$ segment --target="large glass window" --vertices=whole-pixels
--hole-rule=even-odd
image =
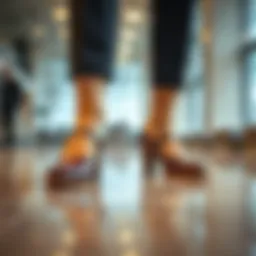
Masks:
[[[247,0],[246,10],[245,14],[246,20],[246,39],[249,40],[254,38],[255,40],[256,38],[256,0]]]
[[[145,72],[145,49],[147,46],[147,33],[146,29],[147,23],[148,6],[146,1],[140,0],[135,1],[127,0],[123,0],[121,6],[121,11],[119,37],[117,49],[117,57],[115,75],[112,85],[108,88],[106,98],[106,119],[108,124],[111,125],[118,123],[125,123],[135,130],[140,130],[143,125],[145,115],[144,106],[146,106],[147,87],[147,78]]]
[[[244,36],[243,55],[244,75],[245,89],[243,90],[244,104],[244,114],[245,120],[244,120],[247,125],[256,124],[256,110],[255,112],[256,106],[256,0],[247,0],[244,15],[245,30]]]
[[[245,100],[245,104],[246,118],[245,122],[248,124],[255,124],[256,122],[256,110],[255,112],[256,106],[256,50],[252,51],[248,52],[245,57],[245,68],[244,68],[246,72],[246,81]]]
[[[201,18],[199,4],[196,4],[194,9],[192,23],[189,48],[188,54],[187,65],[185,72],[184,85],[185,83],[185,92],[187,99],[187,121],[189,125],[189,129],[190,133],[198,133],[203,131],[204,127],[204,94],[205,90],[204,81],[203,55],[203,48],[202,44],[200,40],[201,22]]]

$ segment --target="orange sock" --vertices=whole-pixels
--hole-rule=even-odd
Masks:
[[[86,136],[86,131],[96,132],[103,118],[103,109],[104,85],[105,81],[101,78],[97,77],[93,77],[81,76],[76,79],[76,98],[77,108],[76,115],[75,132],[66,142],[63,149],[62,154],[62,162],[68,163],[80,160],[85,157],[92,157],[95,153],[95,147],[94,143],[89,136]]]
[[[150,109],[150,113],[148,121],[145,128],[146,133],[154,137],[158,137],[164,134],[169,132],[170,125],[172,116],[174,110],[174,106],[176,98],[177,93],[178,92],[167,89],[157,89],[153,91],[151,99]]]
[[[152,94],[151,102],[150,107],[150,113],[148,121],[146,124],[145,129],[146,134],[151,137],[157,139],[164,135],[172,133],[172,129],[171,125],[173,114],[175,103],[177,96],[178,92],[168,89],[155,89]],[[167,142],[163,146],[162,150],[164,155],[171,155],[173,156],[178,154],[179,149],[179,145],[174,141]]]

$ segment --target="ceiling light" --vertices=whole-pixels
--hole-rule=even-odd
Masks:
[[[125,13],[125,18],[127,22],[135,23],[139,23],[140,22],[142,17],[142,13],[140,11],[136,10],[127,10]]]
[[[67,7],[63,6],[58,6],[53,9],[53,16],[54,20],[56,20],[58,22],[64,22],[68,20],[69,18],[69,11]]]

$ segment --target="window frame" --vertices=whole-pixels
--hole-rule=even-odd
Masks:
[[[241,109],[242,125],[247,126],[256,125],[256,120],[251,120],[250,115],[250,101],[249,96],[251,88],[249,81],[250,72],[249,63],[249,57],[256,53],[256,33],[254,38],[248,39],[246,36],[249,26],[249,21],[248,17],[250,8],[249,7],[249,0],[240,0],[240,11],[241,9],[240,18],[241,16],[240,23],[241,24],[240,28],[243,39],[241,43],[240,54],[240,65],[241,69],[240,69],[242,74],[240,96],[241,94]],[[256,22],[255,25],[256,27]]]

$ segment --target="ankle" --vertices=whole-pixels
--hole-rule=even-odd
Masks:
[[[61,153],[61,156],[62,162],[67,163],[71,163],[84,158],[84,157],[89,158],[94,156],[96,152],[96,146],[94,140],[90,135],[86,135],[86,133],[77,133],[75,132],[69,137],[65,143]]]
[[[168,137],[167,135],[169,134],[168,129],[165,129],[158,127],[150,125],[149,125],[144,128],[144,134],[151,138],[158,139],[160,139],[164,137]]]
[[[87,131],[91,131],[93,132],[97,130],[100,124],[99,125],[99,121],[94,118],[85,118],[87,119],[78,118],[78,120],[76,122],[75,126],[75,130],[82,131],[82,130]]]

